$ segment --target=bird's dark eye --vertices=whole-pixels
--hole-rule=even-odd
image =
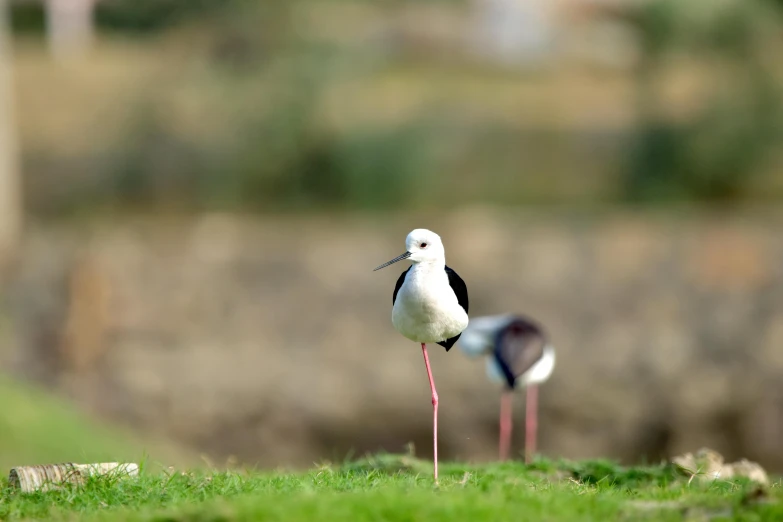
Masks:
[[[427,247],[427,243],[421,243],[420,247],[422,248],[426,248]]]

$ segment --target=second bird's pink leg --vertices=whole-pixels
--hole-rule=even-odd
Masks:
[[[530,385],[526,391],[526,416],[525,455],[526,462],[530,463],[536,451],[537,421],[537,405],[538,385]]]
[[[508,459],[510,449],[512,428],[512,397],[513,392],[510,390],[504,390],[501,396],[500,421],[499,432],[500,430],[499,451],[499,457],[502,462]]]
[[[427,371],[432,394],[433,416],[433,429],[434,451],[434,479],[437,484],[438,478],[438,447],[437,430],[438,408],[438,395],[435,386],[430,366],[425,343],[421,343],[422,351]]]

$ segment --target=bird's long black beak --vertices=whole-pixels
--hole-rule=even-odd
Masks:
[[[412,255],[411,252],[405,252],[405,253],[379,266],[372,271],[376,271],[399,261],[409,258]]]

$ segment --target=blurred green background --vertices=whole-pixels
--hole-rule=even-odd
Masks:
[[[507,58],[472,33],[497,30],[471,2],[449,1],[407,2],[115,0],[97,3],[94,16],[98,41],[82,71],[47,70],[40,44],[46,29],[42,4],[24,1],[13,5],[13,25],[19,41],[18,95],[21,103],[27,208],[36,215],[61,215],[98,210],[102,207],[271,210],[449,207],[476,201],[502,205],[549,203],[569,205],[639,202],[741,202],[778,199],[783,193],[780,178],[780,19],[783,8],[779,1],[723,2],[558,2],[546,7],[548,34],[530,51],[522,44]],[[496,59],[480,59],[496,51]]]
[[[779,0],[382,0],[76,0],[8,1],[5,51],[0,58],[9,90],[0,89],[0,149],[7,160],[0,168],[0,260],[4,287],[0,345],[0,362],[11,381],[44,388],[80,410],[149,440],[168,439],[181,451],[268,465],[303,465],[355,451],[400,448],[411,439],[427,449],[428,399],[417,358],[389,326],[388,300],[396,273],[374,278],[364,272],[396,254],[407,231],[422,225],[442,232],[452,260],[469,283],[477,314],[517,311],[540,317],[552,330],[561,354],[552,384],[542,392],[542,451],[557,457],[607,456],[630,461],[662,458],[703,444],[783,470],[783,454],[774,442],[783,434],[782,334],[780,204],[783,195],[783,3]],[[444,457],[491,458],[495,451],[495,394],[482,379],[483,368],[450,355],[439,363],[445,398],[462,404],[451,420],[445,405]],[[11,444],[0,435],[0,463],[97,458],[122,451],[74,436],[53,447],[34,420]],[[3,401],[19,405],[0,412],[0,427],[35,409],[35,400],[0,390]],[[310,327],[295,322],[298,313],[309,317]],[[160,458],[180,459],[167,449]]]

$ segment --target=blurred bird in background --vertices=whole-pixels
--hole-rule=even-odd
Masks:
[[[521,388],[526,388],[525,453],[525,462],[530,462],[536,451],[536,442],[538,419],[538,385],[548,380],[554,368],[555,362],[555,352],[543,328],[534,321],[522,316],[509,314],[478,317],[472,320],[462,335],[458,343],[463,352],[471,357],[486,356],[486,369],[489,380],[502,384],[504,388],[501,397],[499,455],[500,460],[507,460],[509,455],[512,429],[512,399],[514,391]]]

